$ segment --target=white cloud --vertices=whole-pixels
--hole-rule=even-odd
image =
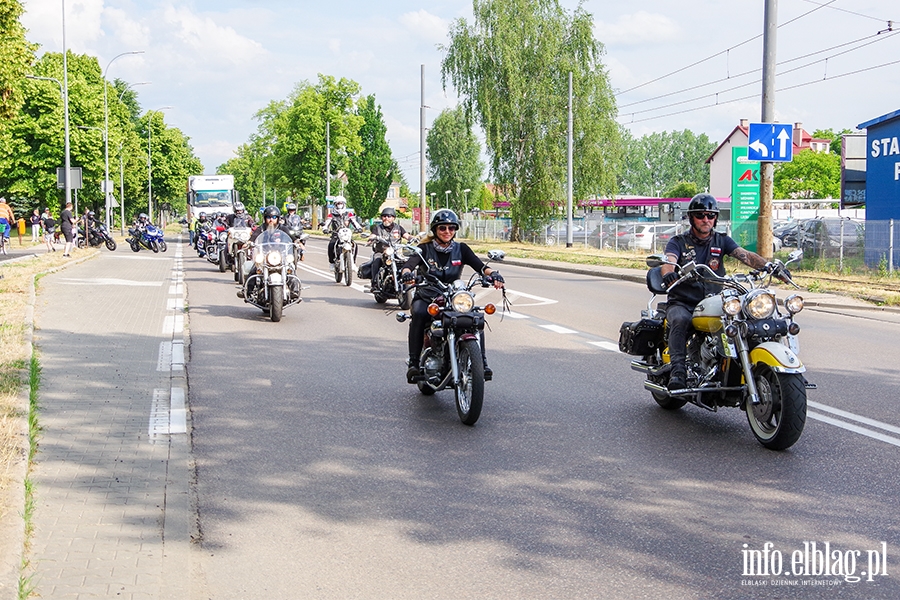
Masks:
[[[609,23],[602,21],[597,21],[595,25],[595,34],[598,40],[607,45],[619,45],[658,44],[672,41],[678,38],[680,31],[678,24],[668,17],[660,14],[654,14],[642,10],[635,13],[620,16],[615,23]]]
[[[149,47],[150,41],[150,31],[148,27],[135,20],[131,19],[126,11],[117,8],[107,7],[103,12],[104,21],[107,27],[112,31],[114,36],[123,47],[141,49]]]
[[[199,16],[186,7],[177,7],[170,5],[165,7],[163,15],[164,24],[172,28],[170,34],[183,45],[193,61],[203,61],[207,66],[226,63],[237,66],[249,65],[263,58],[266,52],[260,43],[241,35],[231,27],[220,26],[210,17]]]
[[[429,13],[423,9],[418,11],[405,13],[399,19],[401,24],[412,34],[422,39],[433,43],[445,40],[449,27],[449,21]]]

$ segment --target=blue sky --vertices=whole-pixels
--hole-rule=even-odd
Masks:
[[[284,99],[299,80],[316,81],[318,73],[353,79],[382,105],[390,144],[413,190],[418,190],[420,65],[425,65],[425,88],[428,124],[442,109],[456,105],[454,89],[441,89],[439,43],[446,43],[448,26],[456,18],[471,19],[470,0],[298,1],[274,0],[166,2],[127,0],[65,0],[68,49],[98,56],[102,68],[122,51],[143,50],[144,54],[119,58],[109,66],[108,77],[151,84],[135,88],[145,110],[168,106],[166,121],[184,131],[210,174],[257,128],[253,114],[272,100]],[[594,15],[596,37],[606,46],[605,62],[617,95],[621,121],[637,136],[654,131],[689,129],[719,141],[742,119],[760,120],[759,74],[739,75],[761,67],[762,31],[764,0],[667,0],[645,1],[586,0],[582,6]],[[900,5],[893,0],[779,0],[778,61],[776,113],[780,122],[802,122],[806,130],[847,128],[900,108],[900,63],[874,68],[900,59],[900,32],[875,34],[888,27],[887,20],[900,21]],[[28,37],[45,51],[62,50],[62,0],[24,0]],[[568,10],[578,5],[574,0],[560,0]],[[672,106],[648,112],[637,112],[667,104]],[[716,82],[686,93],[686,88]],[[699,61],[697,66],[663,77]]]

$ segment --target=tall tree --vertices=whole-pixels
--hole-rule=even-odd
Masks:
[[[608,75],[601,59],[603,45],[593,37],[593,17],[579,6],[571,15],[560,7],[558,0],[473,0],[473,24],[460,19],[451,25],[449,46],[443,48],[442,76],[445,87],[449,80],[459,93],[468,117],[474,117],[485,132],[493,178],[512,200],[513,234],[528,220],[546,217],[565,196],[568,87],[568,74],[572,71],[574,93],[577,99],[573,104],[574,119],[575,195],[579,198],[614,190],[616,169],[620,156],[618,128],[614,120],[616,110]]]
[[[358,132],[362,148],[361,152],[351,154],[347,171],[348,182],[347,189],[348,200],[362,218],[368,219],[374,217],[386,198],[396,166],[386,137],[387,128],[384,122],[380,106],[376,104],[375,95],[370,95],[358,101],[356,114],[364,119]]]
[[[806,149],[793,156],[792,161],[777,164],[774,175],[774,194],[776,198],[825,199],[829,198],[840,199],[840,156],[832,153],[816,152]]]
[[[830,129],[816,130],[812,135],[813,138],[826,139],[830,140],[830,152],[839,156],[841,155],[842,135],[853,133],[853,130],[846,128],[838,132],[836,132],[829,128]]]
[[[188,138],[178,128],[166,126],[163,113],[158,111],[147,111],[140,124],[144,138],[153,135],[150,141],[150,153],[153,205],[154,211],[167,206],[169,210],[182,215],[186,210],[186,197],[185,192],[188,176],[203,173],[203,164],[194,154]],[[147,207],[147,197],[142,206]]]
[[[705,161],[715,148],[715,144],[704,134],[697,135],[689,130],[683,131],[657,132],[635,139],[627,131],[623,133],[624,157],[623,166],[619,176],[619,190],[621,194],[657,196],[674,187],[680,182],[694,183],[699,190],[707,189],[709,185],[709,168]]]
[[[19,20],[24,9],[20,0],[0,0],[0,133],[4,129],[6,124],[17,114],[24,101],[22,83],[34,60],[34,53],[37,47],[26,40],[26,31]]]
[[[451,206],[460,212],[468,200],[467,196],[479,188],[485,167],[480,158],[481,149],[461,106],[451,109],[445,109],[434,121],[426,139],[426,153],[429,177],[426,189],[427,193],[435,192],[440,200],[444,201],[446,191],[451,191]],[[462,191],[469,189],[468,195]]]

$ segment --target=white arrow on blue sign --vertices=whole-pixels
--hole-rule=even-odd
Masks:
[[[749,123],[749,138],[747,159],[751,161],[782,162],[792,161],[792,124]]]

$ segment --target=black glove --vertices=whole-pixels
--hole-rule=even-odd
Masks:
[[[406,271],[401,274],[401,282],[405,283],[409,283],[414,282],[415,278],[414,274],[410,271]]]
[[[498,271],[493,271],[489,277],[492,282],[497,282],[504,283],[505,281]]]
[[[666,288],[670,288],[673,283],[679,279],[679,275],[674,271],[667,274],[663,278],[663,283]]]

